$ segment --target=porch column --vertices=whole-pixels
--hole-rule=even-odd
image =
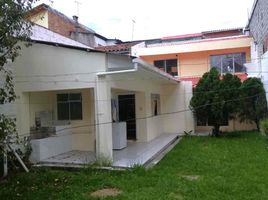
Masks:
[[[29,103],[29,93],[20,93],[18,94],[18,98],[16,101],[16,114],[18,134],[20,137],[20,135],[24,137],[25,136],[30,136],[30,120]]]
[[[98,77],[96,81],[95,97],[95,101],[96,129],[96,152],[97,158],[101,160],[103,159],[112,161],[113,159],[112,135],[112,128],[111,107],[111,86],[110,88],[109,83],[105,82],[105,77]]]

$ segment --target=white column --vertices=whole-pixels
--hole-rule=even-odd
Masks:
[[[96,154],[98,159],[109,159],[111,162],[113,158],[112,139],[112,128],[111,107],[111,88],[109,85],[109,81],[107,84],[105,77],[100,77],[96,79],[95,98],[95,104],[96,126]]]
[[[147,114],[146,97],[145,93],[143,92],[137,92],[135,96],[136,104],[135,102],[136,108],[136,115],[137,121],[136,119],[136,124],[137,130],[136,128],[137,134],[137,140],[140,142],[147,142],[148,138],[147,124],[147,120],[146,118]]]

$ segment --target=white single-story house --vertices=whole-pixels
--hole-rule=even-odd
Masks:
[[[73,159],[72,163],[79,163],[83,158],[85,162],[91,162],[94,158],[112,161],[115,166],[129,166],[134,164],[145,163],[152,156],[176,139],[178,135],[186,131],[194,130],[194,120],[188,105],[192,95],[192,87],[190,82],[180,82],[168,74],[141,60],[126,56],[106,53],[93,50],[86,46],[59,35],[41,27],[36,26],[32,37],[33,45],[22,49],[21,54],[13,64],[15,68],[15,86],[17,98],[15,105],[18,133],[22,137],[31,135],[33,151],[31,157],[32,162],[49,162],[54,163],[59,160],[63,162]]]

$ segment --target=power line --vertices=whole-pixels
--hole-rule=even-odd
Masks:
[[[188,108],[190,109],[185,109],[177,111],[169,112],[165,113],[161,113],[156,116],[153,115],[142,117],[130,119],[127,120],[139,120],[148,119],[160,116],[170,115],[175,114],[187,112],[192,112],[192,109]],[[81,125],[65,128],[63,128],[57,131],[57,133],[67,130],[71,130],[80,128],[96,126],[110,124],[115,123],[110,121],[108,122],[97,123],[85,125]],[[229,100],[224,101],[225,103],[229,102],[238,101],[246,99],[248,99],[256,97],[262,94],[263,93],[258,93],[258,94],[247,97],[240,98]],[[222,104],[222,101],[217,101],[219,102],[210,103],[201,105],[196,108],[198,109],[212,105]],[[31,133],[25,133],[23,134],[19,134],[20,137],[27,136],[31,135],[29,134]],[[53,135],[53,137],[63,137],[60,135]],[[72,133],[68,135],[72,135],[77,134],[79,133]],[[80,132],[79,134],[81,134]]]
[[[78,73],[70,73],[54,74],[48,75],[46,74],[42,75],[38,74],[34,75],[15,75],[15,77],[25,77],[23,78],[30,77],[60,77],[64,76],[81,75],[86,75],[99,73],[101,71],[96,71],[92,72]],[[210,64],[210,62],[206,62],[204,63],[185,63],[180,65],[206,65]],[[261,60],[268,59],[268,57],[266,58],[258,58],[254,59],[246,60],[246,62],[250,62],[256,60]],[[150,65],[154,66],[151,64],[150,64]],[[267,74],[268,72],[268,71],[266,72]]]

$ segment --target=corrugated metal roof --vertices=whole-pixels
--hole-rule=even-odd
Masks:
[[[192,34],[185,34],[181,35],[173,36],[162,37],[161,39],[163,40],[178,39],[190,38],[195,37],[201,37],[202,35],[202,33],[194,33]]]
[[[65,45],[68,46],[83,48],[92,49],[92,48],[76,41],[69,38],[63,36],[57,33],[51,31],[43,27],[38,25],[35,25],[32,27],[32,31],[31,40],[36,41],[52,43]]]
[[[236,28],[231,28],[223,29],[213,30],[207,31],[203,31],[202,34],[215,33],[225,32],[232,31],[237,31],[235,30],[239,31],[244,29],[242,27],[238,27]]]

